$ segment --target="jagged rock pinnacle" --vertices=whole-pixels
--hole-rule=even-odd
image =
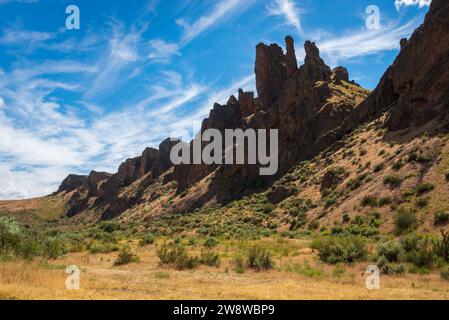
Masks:
[[[305,75],[307,79],[313,82],[320,81],[328,81],[330,78],[332,73],[330,67],[326,65],[322,58],[321,59],[319,50],[314,42],[306,41],[304,45],[305,51],[306,53],[304,66],[300,67],[305,71]]]
[[[291,36],[287,36],[285,39],[286,45],[286,60],[287,72],[287,76],[290,77],[298,70],[297,60],[294,45],[294,40]]]

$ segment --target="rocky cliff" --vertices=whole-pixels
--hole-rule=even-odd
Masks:
[[[68,215],[72,216],[91,211],[101,212],[100,219],[111,219],[139,204],[148,203],[149,208],[145,218],[168,212],[188,212],[209,203],[224,203],[271,185],[295,166],[299,161],[310,159],[330,147],[338,149],[338,141],[367,121],[386,116],[385,127],[392,131],[424,125],[437,118],[443,126],[448,123],[449,75],[449,18],[449,2],[442,0],[434,0],[424,23],[410,38],[401,41],[401,52],[382,78],[378,86],[371,94],[350,79],[347,69],[340,66],[332,70],[323,60],[316,45],[308,40],[304,46],[305,54],[304,64],[298,67],[293,37],[285,38],[285,51],[278,45],[259,44],[256,48],[255,71],[257,94],[240,90],[237,97],[231,96],[226,105],[215,104],[208,118],[203,121],[201,131],[212,128],[222,131],[226,129],[279,129],[279,170],[276,176],[260,177],[257,165],[182,165],[173,167],[169,160],[170,151],[175,142],[168,139],[162,143],[158,149],[146,149],[141,156],[124,162],[115,175],[93,173],[88,177],[68,176],[57,192],[69,197]],[[279,202],[290,193],[277,184],[271,195],[274,202]]]

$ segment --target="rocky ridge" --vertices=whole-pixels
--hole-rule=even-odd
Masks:
[[[229,166],[184,165],[172,167],[168,157],[174,142],[169,139],[163,142],[158,150],[149,148],[139,157],[125,161],[116,174],[92,173],[87,177],[70,175],[61,185],[57,194],[69,198],[67,215],[74,216],[91,211],[101,212],[100,219],[111,219],[139,204],[147,202],[159,203],[144,218],[153,217],[166,212],[188,212],[209,203],[225,203],[271,185],[301,161],[310,159],[329,148],[338,149],[340,140],[359,126],[377,118],[385,117],[385,127],[392,131],[425,125],[431,121],[439,121],[434,130],[439,130],[448,124],[449,41],[447,37],[449,29],[449,2],[441,0],[434,0],[423,25],[417,29],[410,39],[401,41],[401,52],[382,78],[376,89],[371,94],[349,79],[348,70],[341,66],[331,70],[320,57],[319,50],[313,42],[307,41],[304,46],[306,54],[304,64],[298,67],[293,38],[288,36],[285,40],[286,51],[276,44],[266,45],[261,43],[256,48],[255,70],[257,94],[240,90],[237,97],[231,96],[226,105],[215,104],[208,118],[203,121],[201,132],[212,127],[221,131],[228,129],[279,129],[279,173],[272,177],[259,177],[258,166],[245,165]],[[280,202],[290,194],[280,186],[276,186],[272,195],[273,202]],[[155,197],[155,190],[165,187],[165,193],[171,194],[170,201],[160,195]]]

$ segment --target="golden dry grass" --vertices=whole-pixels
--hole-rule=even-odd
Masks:
[[[70,254],[48,264],[37,261],[30,264],[22,262],[8,262],[0,264],[0,299],[86,299],[90,300],[117,299],[157,300],[162,299],[191,299],[195,300],[212,299],[269,299],[304,300],[329,299],[449,299],[449,284],[435,274],[423,276],[414,275],[394,276],[383,276],[381,280],[381,290],[373,291],[366,290],[362,273],[368,263],[345,266],[346,272],[338,277],[333,276],[333,267],[320,264],[311,251],[300,244],[293,244],[287,257],[276,256],[277,269],[267,272],[259,272],[247,271],[243,274],[237,274],[234,270],[231,258],[223,258],[221,268],[201,267],[195,270],[181,271],[161,268],[153,246],[144,248],[134,248],[141,258],[141,262],[120,267],[113,266],[117,254],[105,254],[93,255],[86,253]],[[309,260],[312,266],[323,270],[326,275],[319,277],[308,277],[296,273],[279,271],[283,265],[303,262]],[[66,276],[64,267],[73,264],[81,267],[81,289],[73,291],[65,289]]]

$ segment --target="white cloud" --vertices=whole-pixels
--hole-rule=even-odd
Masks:
[[[422,8],[426,6],[430,6],[432,0],[395,0],[395,5],[398,11],[399,9],[400,11],[401,7],[412,6],[419,6],[419,8]]]
[[[150,52],[148,58],[153,62],[166,63],[170,62],[171,58],[176,55],[180,55],[179,50],[179,46],[175,43],[169,43],[161,39],[154,39],[149,42]]]
[[[117,86],[125,80],[124,75],[129,74],[128,69],[136,65],[141,59],[139,51],[139,46],[141,39],[141,34],[146,30],[133,30],[127,31],[123,24],[117,22],[112,25],[113,30],[113,35],[110,40],[106,52],[97,60],[95,64],[98,70],[100,70],[90,86],[89,90],[85,94],[85,98],[90,99],[102,94],[106,93],[111,89]]]
[[[299,34],[302,34],[302,29],[301,25],[300,12],[293,0],[274,0],[274,2],[266,7],[270,15],[277,16],[281,16],[285,19],[287,23],[295,28]]]
[[[219,22],[224,20],[229,17],[230,14],[238,11],[240,13],[254,1],[250,0],[220,0],[214,7],[211,12],[201,17],[193,23],[189,23],[183,18],[176,20],[177,24],[183,28],[183,33],[181,41],[181,46],[185,45],[210,28],[214,26]]]
[[[1,97],[0,98],[0,109],[2,109],[5,105],[4,99]]]
[[[402,25],[392,24],[384,26],[377,30],[369,30],[363,29],[359,32],[351,33],[341,36],[332,36],[334,37],[324,36],[322,40],[317,41],[317,45],[325,59],[333,65],[336,65],[343,61],[346,61],[352,58],[356,58],[378,53],[384,51],[400,49],[400,40],[410,36],[419,24],[418,19],[413,19]],[[302,50],[297,52],[304,52]]]
[[[42,32],[23,30],[4,29],[3,32],[4,35],[0,38],[0,44],[12,45],[23,44],[25,43],[32,44],[43,42],[50,40],[54,38],[54,34],[46,32]]]
[[[212,9],[211,11],[195,20],[194,22],[189,23],[186,18],[180,18],[176,20],[176,23],[184,30],[178,43],[172,42],[167,42],[162,39],[154,39],[149,42],[150,51],[148,55],[149,60],[154,63],[168,63],[172,57],[180,55],[180,49],[209,29],[215,26],[219,23],[225,20],[235,13],[241,13],[252,4],[255,0],[220,0]]]
[[[0,0],[0,5],[4,4],[13,3],[23,3],[27,4],[36,3],[40,0]]]

